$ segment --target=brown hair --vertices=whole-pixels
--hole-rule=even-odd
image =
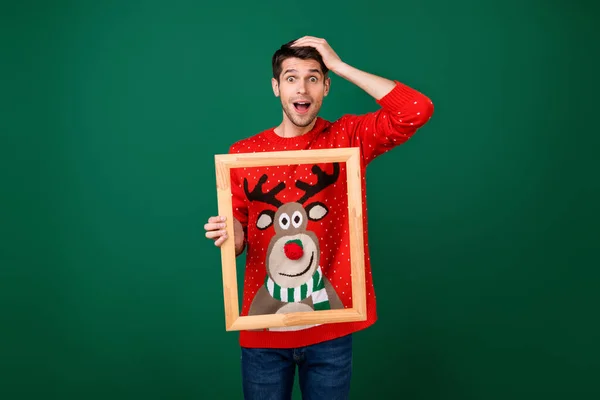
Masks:
[[[293,40],[283,45],[273,54],[272,61],[273,77],[279,82],[280,75],[282,71],[281,64],[285,59],[294,57],[305,60],[310,59],[318,61],[324,76],[328,74],[328,69],[325,65],[319,52],[314,48],[309,46],[301,47],[290,47],[297,40]]]

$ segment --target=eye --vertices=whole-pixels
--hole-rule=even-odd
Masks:
[[[299,211],[295,211],[292,216],[292,223],[295,228],[298,228],[302,223],[303,219],[301,214]]]
[[[290,219],[288,215],[286,213],[282,213],[279,218],[279,222],[280,226],[284,229],[288,229],[290,224]]]
[[[314,83],[318,81],[318,78],[314,77],[312,77],[310,78],[311,82],[312,82]]]
[[[285,79],[289,82],[292,82],[294,78],[290,76],[291,77],[289,77]]]

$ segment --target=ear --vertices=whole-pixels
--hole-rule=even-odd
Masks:
[[[331,80],[329,76],[325,79],[324,84],[325,88],[324,92],[324,96],[327,96],[329,92],[331,83]]]
[[[271,210],[265,210],[260,213],[258,219],[257,217],[256,225],[258,229],[263,230],[268,228],[273,222],[275,212]]]
[[[319,202],[315,202],[310,204],[305,208],[308,218],[313,221],[317,221],[323,218],[327,215],[329,211],[327,207],[323,203]]]
[[[274,78],[271,79],[272,83],[272,86],[274,94],[277,97],[279,97],[279,86],[277,80]]]

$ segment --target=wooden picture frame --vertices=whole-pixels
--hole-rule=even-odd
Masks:
[[[221,247],[222,272],[226,331],[249,330],[268,328],[355,321],[366,321],[365,269],[364,265],[363,214],[361,183],[360,153],[357,147],[352,148],[341,148],[250,153],[222,154],[215,155],[215,165],[218,206],[218,215],[225,216],[227,221],[226,228],[229,239],[225,241]],[[347,184],[351,273],[352,307],[343,309],[246,316],[239,316],[239,306],[235,249],[234,234],[230,168],[305,164],[310,163],[333,163],[335,162],[345,163]]]

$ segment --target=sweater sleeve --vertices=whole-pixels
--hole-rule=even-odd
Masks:
[[[230,171],[230,181],[231,187],[233,215],[243,226],[244,230],[247,228],[248,220],[248,206],[246,200],[246,198],[238,170],[233,167]],[[230,148],[230,154],[235,152],[235,145]]]
[[[369,163],[378,156],[405,142],[432,117],[434,108],[432,102],[428,97],[414,89],[395,80],[396,85],[387,95],[377,101],[381,108],[374,112],[356,116],[348,115],[344,117],[345,127],[350,137],[352,147],[360,147],[365,165]]]

